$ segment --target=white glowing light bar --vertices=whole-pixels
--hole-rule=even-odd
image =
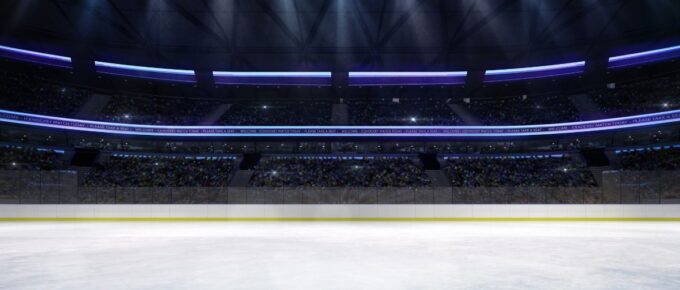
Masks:
[[[392,86],[396,85],[400,86],[405,85],[449,85],[464,84],[467,76],[467,71],[402,71],[398,71],[358,72],[351,71],[348,74],[350,86]]]
[[[213,76],[224,77],[308,77],[331,78],[331,72],[243,72],[221,71],[213,71]]]
[[[190,82],[195,82],[196,80],[194,71],[190,70],[163,68],[151,67],[132,65],[114,63],[99,61],[95,61],[96,72],[130,77],[151,79],[171,81]]]
[[[349,72],[349,77],[410,77],[439,77],[462,76],[467,76],[467,71],[449,71],[445,72]]]
[[[675,46],[664,48],[646,51],[628,54],[623,55],[613,56],[608,59],[609,68],[615,68],[628,66],[641,64],[645,63],[649,63],[662,60],[680,57],[680,44],[679,46]]]
[[[213,71],[214,80],[216,84],[241,85],[286,85],[309,86],[327,86],[331,85],[331,72],[274,72],[270,71],[248,72],[218,71]]]
[[[95,61],[95,67],[106,67],[119,69],[123,70],[127,70],[147,72],[165,73],[170,74],[191,75],[195,75],[195,71],[191,70],[174,69],[140,66],[114,63],[99,61]]]
[[[491,82],[497,82],[512,81],[533,79],[551,77],[575,74],[579,74],[583,72],[585,68],[585,61],[577,61],[579,62],[574,62],[550,65],[516,68],[489,70],[485,72],[484,82],[490,83]]]
[[[680,51],[680,45],[676,46],[670,47],[665,48],[647,51],[641,52],[622,55],[617,56],[613,56],[609,58],[609,62],[622,60],[627,59],[635,58],[652,55],[656,55],[665,53],[669,52]]]
[[[45,53],[22,49],[20,49],[2,45],[0,45],[0,54],[3,56],[14,59],[31,62],[63,67],[71,67],[71,58],[69,57]]]
[[[585,66],[585,61],[580,61],[576,62],[559,64],[540,66],[527,67],[517,68],[504,69],[488,70],[486,71],[485,75],[492,75],[513,74],[520,73],[537,72],[557,70],[570,68],[574,68],[581,67]]]

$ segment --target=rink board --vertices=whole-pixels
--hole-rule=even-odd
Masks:
[[[246,204],[203,205],[145,204],[115,204],[111,205],[91,204],[66,205],[62,204],[2,204],[0,208],[0,220],[11,221],[24,220],[47,221],[52,220],[75,221],[136,221],[193,221],[335,221],[362,221],[485,221],[522,221],[601,221],[680,220],[680,204],[654,204],[650,205],[630,204],[609,204],[605,205],[583,204],[556,205],[552,204],[510,204],[506,205],[494,204],[467,204],[463,205],[431,204],[409,204],[405,205],[373,204],[360,205],[354,204],[331,205],[289,204]]]

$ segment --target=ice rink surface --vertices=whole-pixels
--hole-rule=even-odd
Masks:
[[[0,289],[680,289],[680,223],[676,222],[0,222]]]

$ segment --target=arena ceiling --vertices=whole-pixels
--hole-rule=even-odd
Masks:
[[[236,0],[230,1],[208,0],[91,0],[85,1],[63,0],[12,0],[0,2],[1,41],[5,44],[37,49],[94,59],[144,65],[206,69],[249,70],[305,70],[314,69],[337,70],[362,69],[434,70],[472,69],[532,65],[583,59],[624,47],[654,45],[678,41],[680,26],[680,0],[633,1],[629,0],[470,0],[453,1],[437,0]]]

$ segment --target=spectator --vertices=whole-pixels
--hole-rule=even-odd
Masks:
[[[128,96],[114,96],[104,109],[100,119],[104,121],[141,124],[168,125],[198,125],[214,107],[220,104],[216,101],[204,100],[195,100],[165,97],[143,96]]]
[[[0,109],[4,109],[46,115],[71,117],[76,113],[78,109],[85,101],[90,92],[86,90],[74,88],[54,83],[35,77],[19,73],[12,73],[4,71],[0,71]]]
[[[399,98],[398,102],[395,100],[358,100],[352,101],[349,105],[349,116],[353,125],[400,125],[405,126],[428,125],[462,125],[462,121],[458,118],[448,106],[445,100],[435,98],[417,97],[415,98]]]
[[[443,170],[450,178],[454,187],[577,187],[586,187],[597,186],[595,179],[586,166],[567,157],[561,158],[471,158],[449,159],[446,166]]]
[[[619,154],[621,167],[625,170],[676,170],[680,169],[680,148],[670,148],[666,149],[662,149],[656,150],[648,149],[640,151],[623,152]]]
[[[577,110],[565,96],[550,96],[531,98],[523,96],[497,99],[470,100],[472,101],[466,104],[469,111],[487,125],[518,125],[537,124],[558,123],[574,121],[578,121],[580,118]]]
[[[64,164],[58,153],[52,150],[46,149],[40,149],[29,147],[0,146],[0,169],[9,170],[55,170],[64,168]]]
[[[174,156],[166,157],[123,157],[111,156],[108,161],[97,165],[93,171],[88,175],[82,183],[84,186],[101,187],[111,187],[115,186],[126,187],[191,187],[195,186],[208,187],[218,187],[227,186],[233,165],[233,159],[219,157],[213,158],[199,159],[191,157]]]
[[[220,125],[304,125],[308,126],[319,125],[329,125],[332,105],[326,102],[312,101],[299,101],[297,102],[280,102],[258,103],[234,103],[230,108],[222,117],[219,121]]]
[[[592,99],[599,105],[604,115],[608,117],[617,117],[665,111],[676,109],[680,108],[680,73],[668,76],[641,81],[626,83],[616,86],[591,92]]]
[[[412,187],[429,185],[431,181],[425,172],[408,158],[378,157],[370,157],[359,159],[350,159],[311,157],[274,157],[260,161],[250,181],[250,186],[291,187],[301,186],[322,187],[337,187],[341,186],[362,187]]]

